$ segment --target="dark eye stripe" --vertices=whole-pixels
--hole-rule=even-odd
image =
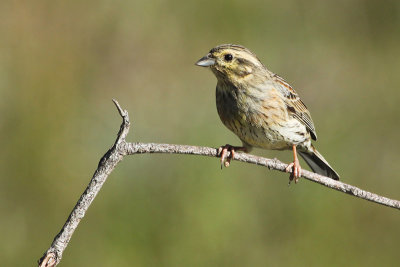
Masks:
[[[257,68],[256,67],[256,65],[252,62],[249,60],[242,58],[238,58],[235,60],[237,60],[239,64],[249,66],[253,69]]]

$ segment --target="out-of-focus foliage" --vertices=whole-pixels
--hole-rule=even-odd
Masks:
[[[15,1],[3,0],[0,4],[0,135],[1,139],[0,168],[0,259],[3,266],[32,266],[48,247],[88,182],[100,158],[113,142],[121,120],[110,99],[116,98],[130,113],[133,123],[129,141],[161,142],[213,146],[229,143],[240,144],[238,139],[221,124],[215,109],[214,89],[216,81],[210,71],[194,66],[194,62],[214,46],[223,43],[239,43],[254,51],[265,64],[292,84],[312,112],[319,139],[315,145],[341,175],[343,181],[389,197],[400,199],[399,108],[400,94],[400,1],[192,1]],[[395,266],[399,261],[400,218],[398,211],[347,196],[305,181],[287,188],[287,175],[251,165],[233,162],[230,168],[220,171],[218,159],[171,155],[138,155],[126,158],[112,174],[85,217],[64,254],[62,266]],[[289,161],[292,153],[255,150],[257,154]]]

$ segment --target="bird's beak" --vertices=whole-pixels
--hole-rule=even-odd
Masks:
[[[216,62],[214,58],[213,59],[211,53],[210,53],[200,59],[195,63],[195,65],[203,67],[208,67],[214,65]]]

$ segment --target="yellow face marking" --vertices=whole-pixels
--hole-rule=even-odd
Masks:
[[[241,48],[231,48],[219,48],[215,51],[211,50],[210,52],[212,56],[216,62],[212,68],[217,76],[223,80],[238,81],[242,79],[256,71],[256,69],[262,68],[263,66],[256,56],[248,51]]]

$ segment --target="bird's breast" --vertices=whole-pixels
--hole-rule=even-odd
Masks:
[[[266,90],[258,90],[256,89],[248,91],[230,85],[218,84],[216,90],[216,102],[217,110],[221,120],[225,126],[233,132],[244,142],[252,146],[270,149],[286,149],[290,147],[292,143],[299,143],[305,140],[306,128],[296,120],[289,117],[286,106],[282,99],[272,91]]]

